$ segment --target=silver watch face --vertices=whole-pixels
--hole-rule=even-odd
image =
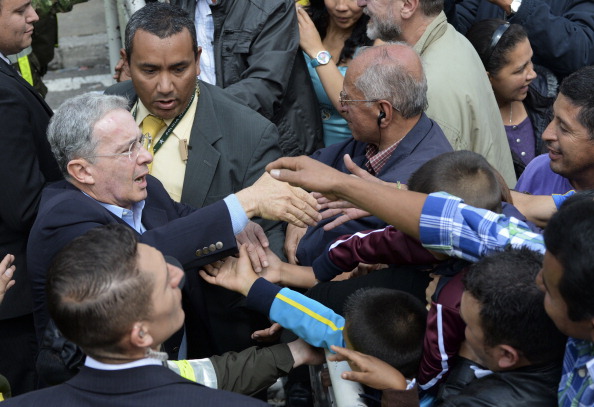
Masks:
[[[319,64],[322,65],[328,64],[329,60],[330,62],[331,57],[330,53],[327,51],[322,51],[317,54],[316,58]]]

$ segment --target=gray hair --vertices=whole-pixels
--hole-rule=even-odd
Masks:
[[[437,16],[440,12],[444,10],[444,0],[420,0],[419,4],[422,11],[424,15],[428,17]]]
[[[92,137],[95,124],[111,111],[119,109],[128,110],[128,100],[124,97],[112,95],[104,95],[93,93],[87,93],[67,100],[58,108],[50,121],[47,133],[49,143],[63,175],[69,179],[67,168],[69,162],[74,159],[93,155],[98,142]]]
[[[378,55],[374,55],[374,60],[355,81],[354,85],[362,92],[366,100],[387,100],[406,119],[419,115],[427,108],[427,81],[424,72],[420,72],[421,77],[417,78],[388,53],[385,47],[396,44],[407,45],[403,43],[392,43],[388,45],[376,47],[368,47],[359,52],[357,57],[371,50],[380,48]]]

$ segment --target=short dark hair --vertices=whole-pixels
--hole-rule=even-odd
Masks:
[[[422,12],[423,10],[424,15],[429,17],[438,15],[444,8],[444,0],[420,0],[420,5]]]
[[[567,305],[568,316],[571,321],[581,321],[591,319],[594,315],[594,297],[591,292],[594,285],[594,245],[591,240],[594,235],[594,191],[584,191],[576,194],[564,202],[559,211],[552,216],[544,232],[544,238],[547,251],[555,257],[561,264],[563,268],[563,272],[559,285],[560,294]]]
[[[198,47],[194,22],[187,12],[176,6],[167,3],[157,2],[147,4],[132,15],[126,25],[124,46],[129,63],[133,49],[133,39],[138,29],[145,31],[162,39],[167,38],[182,32],[187,29],[191,37],[193,50],[196,57],[198,56]]]
[[[507,248],[507,250],[484,257],[478,262],[472,265],[463,279],[465,290],[480,303],[480,318],[486,347],[505,344],[513,347],[522,353],[532,363],[542,363],[561,359],[564,352],[565,337],[560,333],[544,309],[544,294],[535,283],[535,278],[542,266],[542,255],[527,248]]]
[[[573,105],[580,108],[577,118],[579,123],[585,127],[591,139],[594,139],[594,66],[588,66],[580,69],[565,78],[560,85],[559,92],[569,99]]]
[[[522,26],[518,24],[510,24],[504,20],[498,19],[487,19],[475,23],[468,31],[466,36],[477,52],[483,64],[486,71],[495,76],[509,61],[507,57],[509,52],[513,50],[518,43],[528,38],[526,32]],[[494,48],[492,46],[492,39],[493,35],[498,28],[506,23],[510,25],[505,32],[504,32]]]
[[[439,191],[444,191],[462,199],[469,205],[498,212],[501,210],[501,188],[494,169],[480,154],[464,150],[460,150],[441,154],[429,160],[415,171],[408,180],[408,188],[413,191],[427,194]]]
[[[378,358],[388,363],[397,369],[406,377],[415,377],[419,368],[425,331],[427,311],[419,299],[406,292],[382,288],[363,288],[350,295],[345,303],[344,308],[347,336],[354,349],[358,351]]]
[[[74,239],[57,254],[48,273],[46,289],[50,314],[57,326],[64,336],[78,345],[88,354],[111,352],[121,352],[119,345],[120,341],[131,328],[134,322],[146,319],[152,311],[152,291],[154,282],[137,268],[137,238],[135,232],[127,226],[118,224],[111,224],[92,229],[83,235]]]

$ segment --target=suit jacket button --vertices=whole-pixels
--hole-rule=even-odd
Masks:
[[[219,243],[218,241],[215,245],[218,250],[222,249],[223,247],[223,243],[219,241]]]
[[[197,249],[195,253],[197,257],[200,257],[202,255],[202,251],[201,249]]]
[[[212,252],[216,251],[216,247],[215,244],[211,244],[209,247],[210,252]]]
[[[208,247],[204,247],[202,250],[204,255],[208,254],[209,253],[209,249]]]

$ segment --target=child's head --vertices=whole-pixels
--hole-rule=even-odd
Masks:
[[[481,155],[470,151],[461,150],[452,152],[444,153],[428,161],[413,173],[408,181],[408,188],[413,191],[430,194],[434,192],[443,191],[462,199],[468,204],[475,207],[486,209],[500,213],[503,191],[497,177],[497,172]]]
[[[422,346],[425,330],[427,312],[424,305],[417,298],[406,292],[382,288],[363,288],[355,292],[347,299],[344,309],[346,323],[344,336],[348,347],[365,354],[376,357],[388,363],[397,369],[406,377],[412,377],[416,376],[422,352]]]

